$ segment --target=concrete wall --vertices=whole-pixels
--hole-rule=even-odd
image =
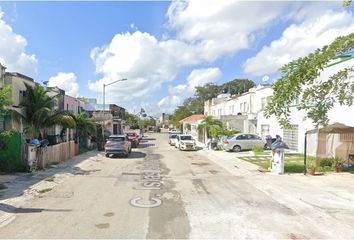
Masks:
[[[66,95],[64,97],[64,110],[77,114],[78,112],[79,103],[77,99],[73,97]]]

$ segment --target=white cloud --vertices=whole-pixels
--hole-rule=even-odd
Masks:
[[[159,101],[158,105],[160,109],[167,113],[172,113],[175,108],[179,105],[187,98],[193,95],[195,91],[195,87],[202,86],[208,83],[215,82],[222,77],[222,73],[219,68],[208,68],[204,69],[195,69],[188,75],[187,80],[187,84],[184,85],[182,84],[175,86],[174,87],[170,86],[168,91],[170,95],[163,98]]]
[[[159,107],[161,112],[170,113],[172,113],[176,107],[180,105],[182,102],[181,98],[178,96],[167,96],[163,98],[158,102],[158,107]]]
[[[167,13],[170,28],[176,31],[177,39],[188,42],[198,48],[200,48],[201,58],[208,61],[214,61],[222,56],[234,54],[242,49],[249,48],[252,41],[254,32],[265,28],[271,24],[273,20],[281,16],[289,5],[296,5],[288,2],[276,2],[260,1],[254,2],[249,1],[225,0],[221,1],[217,0],[197,1],[176,1],[171,3]]]
[[[338,12],[328,11],[321,16],[315,17],[312,16],[298,24],[293,24],[284,30],[282,36],[278,39],[273,41],[270,45],[266,46],[255,56],[247,60],[244,66],[244,72],[260,76],[266,74],[270,74],[275,72],[283,65],[293,60],[304,56],[318,48],[331,43],[336,37],[345,35],[354,32],[354,18],[351,13],[345,12]]]
[[[192,71],[189,75],[187,79],[188,81],[188,88],[190,92],[194,93],[196,87],[206,85],[204,84],[215,82],[222,77],[222,73],[219,68],[209,68],[205,69],[196,69]]]
[[[77,82],[77,78],[75,74],[71,72],[69,73],[67,73],[59,72],[57,75],[49,78],[48,83],[47,85],[50,87],[58,87],[61,89],[65,90],[66,95],[77,97],[79,93],[79,86]]]
[[[27,42],[24,37],[20,35],[15,33],[11,27],[3,19],[5,13],[0,10],[0,63],[6,67],[8,72],[18,72],[32,77],[36,74],[37,62],[38,62],[36,56],[33,54],[27,54],[26,51]]]

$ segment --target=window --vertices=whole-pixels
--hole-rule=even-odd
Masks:
[[[246,134],[243,134],[238,136],[235,138],[238,140],[244,140],[248,139],[247,135]]]
[[[262,97],[264,98],[261,98],[261,109],[264,110],[266,106],[267,102],[267,98],[266,97]]]

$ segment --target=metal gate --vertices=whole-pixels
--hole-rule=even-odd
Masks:
[[[298,149],[298,125],[291,125],[292,127],[292,129],[284,129],[283,132],[283,141],[288,145],[289,149],[297,151]]]

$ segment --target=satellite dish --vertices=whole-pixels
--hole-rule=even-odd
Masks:
[[[262,81],[265,82],[266,82],[270,79],[268,75],[266,75],[262,77]]]

